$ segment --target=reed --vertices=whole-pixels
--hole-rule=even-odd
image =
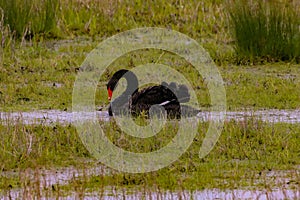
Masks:
[[[4,15],[3,21],[5,26],[8,26],[13,35],[17,38],[22,38],[20,37],[26,38],[31,37],[35,34],[42,34],[40,33],[46,34],[50,32],[55,27],[56,21],[56,14],[58,7],[59,0],[46,0],[42,1],[32,0],[14,0],[8,1],[4,0],[0,0],[0,6]]]
[[[300,19],[297,13],[297,8],[293,7],[294,4],[271,1],[251,1],[239,0],[229,7],[230,19],[232,30],[235,40],[235,49],[239,59],[242,60],[253,61],[261,59],[269,61],[283,61],[295,59],[299,61],[300,53],[300,34],[299,25]]]

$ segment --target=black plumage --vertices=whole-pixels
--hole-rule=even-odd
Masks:
[[[116,72],[109,81],[107,85],[107,89],[109,94],[109,100],[111,97],[112,93],[116,86],[119,80],[123,77],[127,80],[127,87],[125,91],[118,97],[110,103],[109,110],[109,115],[117,114],[121,113],[125,114],[129,111],[131,115],[136,116],[140,115],[142,113],[149,115],[149,111],[151,106],[155,105],[153,112],[157,114],[163,110],[162,106],[165,110],[168,118],[180,118],[181,114],[180,103],[189,102],[190,96],[188,89],[185,85],[178,85],[173,82],[169,84],[164,82],[160,85],[151,86],[143,89],[139,90],[138,86],[138,82],[137,78],[134,73],[128,70],[123,69]]]

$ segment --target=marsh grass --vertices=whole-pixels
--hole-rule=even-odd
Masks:
[[[41,166],[46,166],[50,167],[54,164],[56,166],[76,163],[76,157],[88,156],[88,153],[82,145],[80,138],[78,136],[74,127],[57,125],[50,126],[46,126],[42,124],[38,125],[25,125],[21,119],[18,121],[11,121],[8,119],[0,122],[0,135],[1,139],[0,146],[1,150],[0,161],[0,170],[4,171],[12,169],[20,169],[30,167],[35,168]]]
[[[105,32],[112,32],[108,30],[111,24],[109,19],[103,14],[101,1],[85,1],[67,0],[62,2],[61,1],[60,11],[58,17],[59,27],[61,32],[68,35],[79,35],[86,34],[92,36]]]
[[[232,51],[228,46],[230,38],[226,25],[226,18],[225,5],[220,1],[216,1],[212,2],[208,1],[198,2],[187,0],[179,1],[138,1],[134,2],[126,0],[120,1],[90,1],[66,0],[58,2],[57,0],[45,0],[41,5],[35,0],[18,1],[20,0],[6,1],[2,0],[0,6],[5,16],[4,21],[5,26],[10,30],[10,34],[17,38],[17,44],[19,39],[25,41],[34,37],[38,40],[58,38],[73,37],[80,35],[86,35],[93,38],[100,37],[108,37],[125,30],[144,27],[155,27],[170,28],[174,30],[182,32],[207,45],[212,54],[216,55],[215,60],[221,63],[223,58],[231,61]],[[219,52],[221,46],[227,46]],[[217,47],[218,53],[214,52]]]
[[[250,60],[251,63],[256,60],[277,61],[283,61],[296,59],[299,63],[300,53],[300,34],[299,23],[300,19],[298,6],[293,7],[293,4],[274,1],[251,1],[239,0],[229,7],[230,21],[235,40],[235,48],[239,60]]]
[[[190,147],[178,160],[167,167],[154,172],[134,174],[117,172],[111,174],[86,177],[79,179],[75,179],[70,181],[69,185],[60,187],[62,191],[72,191],[76,190],[83,195],[91,191],[100,192],[99,188],[106,188],[114,187],[114,193],[116,196],[125,189],[127,191],[133,188],[139,192],[144,191],[145,193],[170,191],[178,193],[179,196],[181,192],[218,188],[221,190],[246,188],[256,190],[264,190],[270,193],[276,188],[283,191],[289,188],[293,188],[296,194],[299,187],[299,174],[298,169],[300,161],[298,156],[299,142],[299,125],[295,124],[269,124],[253,118],[246,118],[242,121],[230,121],[226,123],[221,136],[215,147],[208,156],[200,160],[198,156],[200,146],[204,137],[204,133],[207,129],[207,123],[200,123],[198,130],[198,134]],[[137,140],[132,140],[134,148],[138,147],[140,152],[143,149],[149,151],[149,146],[160,143],[155,138],[149,143],[145,142],[143,147],[139,145]],[[115,130],[114,121],[110,125],[106,127],[106,132],[111,128]],[[170,140],[170,134],[164,134],[163,139]],[[165,132],[171,132],[175,129],[168,127]],[[119,142],[119,137],[114,138],[110,137],[111,140]],[[286,175],[279,175],[282,171]],[[116,135],[121,135],[117,131]],[[122,148],[126,146],[122,143]],[[284,181],[288,180],[288,184]]]
[[[145,138],[140,138],[128,135],[122,130],[121,130],[113,119],[110,123],[102,123],[102,127],[107,134],[105,135],[112,141],[114,145],[127,151],[134,152],[149,152],[158,150],[163,147],[167,145],[170,141],[176,134],[178,130],[179,125],[177,120],[173,120],[166,123],[164,127],[157,133],[153,137]],[[144,117],[138,117],[134,122],[139,126],[145,126],[150,124],[149,119],[145,119]],[[135,131],[134,126],[131,131]],[[112,130],[111,127],[115,127]]]
[[[222,1],[203,1],[199,2],[187,0],[181,1],[132,1],[125,0],[121,1],[90,1],[68,0],[61,1],[55,0],[46,0],[41,3],[35,0],[22,1],[18,0],[8,1],[0,0],[0,6],[4,15],[3,21],[5,26],[0,31],[8,30],[11,37],[17,37],[16,44],[20,38],[23,42],[36,37],[36,41],[58,38],[72,37],[84,35],[94,38],[105,38],[126,30],[144,27],[161,27],[179,31],[195,39],[203,45],[211,55],[215,62],[221,65],[228,63],[239,63],[243,60],[253,60],[257,57],[264,61],[274,61],[283,60],[288,61],[299,60],[299,17],[297,13],[299,5],[293,9],[293,3],[258,3],[249,5],[237,2],[233,7]],[[229,32],[228,17],[233,28],[233,37]],[[235,38],[237,55],[234,54],[232,37]]]
[[[25,22],[27,9],[35,10],[37,15],[40,9],[33,6],[26,8],[29,4],[22,7],[17,17],[24,16],[16,25],[19,29],[19,40],[11,27],[4,23],[4,14],[1,23],[0,106],[2,110],[65,109],[70,108],[73,85],[78,68],[89,51],[97,45],[94,40],[102,41],[106,37],[128,29],[147,26],[166,27],[181,31],[201,42],[219,64],[234,63],[234,57],[231,47],[231,38],[227,30],[225,5],[220,1],[179,1],[153,1],[154,3],[139,1],[87,1],[68,0],[62,1],[56,14],[56,22],[51,11],[47,14],[44,10],[51,9],[52,4],[46,4],[42,9],[41,21],[34,17],[38,21],[35,27]],[[160,195],[166,190],[182,193],[187,190],[191,191],[208,188],[235,188],[251,186],[270,189],[277,185],[273,182],[261,182],[255,186],[258,177],[269,171],[277,170],[293,169],[300,164],[299,155],[299,132],[300,128],[298,124],[269,124],[249,118],[241,122],[233,121],[226,122],[222,135],[212,152],[206,157],[200,160],[198,156],[200,146],[207,129],[207,123],[200,123],[197,136],[188,150],[178,160],[168,167],[155,172],[140,174],[116,173],[112,175],[86,176],[74,179],[66,186],[55,185],[44,190],[55,193],[57,199],[74,190],[78,198],[83,198],[86,191],[97,191],[101,197],[107,186],[112,188],[116,197],[119,191],[126,197],[126,189],[133,187],[147,194],[157,190]],[[0,171],[5,172],[20,172],[30,168],[34,169],[38,177],[40,167],[83,165],[88,168],[82,160],[90,159],[90,155],[83,145],[74,127],[56,124],[49,126],[44,124],[26,125],[22,120],[15,122],[8,120],[0,123]],[[229,109],[249,107],[262,108],[294,109],[299,107],[299,80],[299,66],[282,64],[244,67],[228,65],[220,67],[226,86]],[[116,68],[110,67],[99,83],[96,103],[100,104],[107,103],[105,84],[112,72],[121,67],[129,68],[147,62],[158,62],[165,64],[172,64],[177,70],[187,76],[197,93],[201,106],[209,107],[209,95],[201,76],[189,65],[168,54],[161,56],[161,52],[145,51],[126,55],[114,63]],[[113,121],[103,125],[107,132],[107,136],[115,145],[131,151],[140,152],[154,151],[164,146],[175,135],[176,124],[169,123],[159,135],[144,141],[124,135]],[[15,177],[5,177],[0,175],[0,191],[9,191],[13,188],[23,187],[26,194],[35,196],[42,195],[38,184],[30,182],[19,174]],[[52,46],[48,40],[56,37],[56,30],[61,37],[73,37],[78,35],[97,36],[91,41],[78,44],[71,39],[68,44],[59,44],[65,41],[59,41]],[[294,59],[294,51],[292,46],[283,57],[277,52],[274,58],[266,54],[265,60]],[[290,38],[288,26],[282,26],[283,31],[273,37],[272,41],[282,39],[280,34],[287,34],[286,43]],[[291,182],[298,191],[300,179],[296,169]],[[20,38],[32,40],[31,45],[26,46],[18,45]],[[281,18],[295,20],[284,15],[277,17],[274,10],[274,23],[280,22]],[[48,25],[41,24],[46,18],[51,19]],[[40,34],[41,38],[32,38],[31,33]],[[248,54],[246,59],[256,59],[254,55]],[[137,119],[138,123],[143,124],[145,119]],[[57,27],[48,29],[53,22]],[[9,5],[10,1],[1,1],[1,3]],[[285,42],[279,42],[279,49]],[[269,44],[268,49],[276,48]],[[56,82],[62,87],[55,87]],[[275,30],[277,26],[270,26]],[[41,41],[43,37],[48,41]],[[147,58],[143,58],[144,52]],[[287,186],[282,184],[283,189]],[[45,2],[56,2],[50,0]]]
[[[30,38],[34,36],[32,35],[39,34],[47,34],[52,31],[56,24],[56,14],[58,7],[59,0],[46,0],[41,2],[34,0],[24,0],[26,1],[18,0],[10,0],[12,1],[0,0],[0,6],[4,15],[4,25],[8,26],[13,35],[18,38],[22,37],[25,38]]]
[[[139,191],[173,191],[192,191],[212,188],[231,189],[253,187],[261,189],[268,189],[276,187],[282,187],[282,183],[276,181],[276,175],[268,179],[268,173],[280,170],[290,170],[294,175],[288,176],[289,186],[297,189],[299,181],[298,167],[300,163],[299,157],[300,139],[299,134],[300,126],[296,124],[270,124],[250,117],[240,121],[230,121],[226,122],[222,133],[216,145],[207,157],[199,160],[198,153],[208,127],[208,123],[200,123],[198,127],[198,133],[189,149],[176,161],[169,166],[154,172],[134,174],[113,171],[107,174],[103,172],[93,176],[84,175],[78,178],[71,179],[67,185],[54,184],[50,189],[40,189],[40,182],[24,177],[20,173],[16,176],[3,176],[0,180],[0,185],[3,191],[8,191],[12,188],[22,187],[25,191],[26,187],[31,195],[41,195],[42,191],[51,192],[58,196],[62,196],[74,191],[83,196],[89,191],[96,191],[103,195],[103,190],[108,187],[114,186],[117,191],[129,188],[134,188]],[[73,126],[65,126],[55,125],[51,126],[41,125],[25,125],[20,121],[12,123],[9,119],[1,124],[0,129],[1,138],[0,149],[1,171],[8,172],[23,172],[30,168],[35,171],[37,180],[41,173],[40,168],[74,165],[75,169],[78,165],[88,172],[90,165],[86,165],[86,160],[90,160],[91,158],[78,136],[76,130]],[[142,143],[139,139],[124,137],[113,120],[102,125],[108,138],[116,145],[129,151],[142,152],[149,152],[154,151],[163,146],[173,138],[178,123],[168,123],[156,137],[149,138]]]
[[[23,36],[25,32],[29,25],[29,15],[31,8],[31,3],[29,0],[23,1],[17,0],[9,1],[1,0],[0,3],[4,17],[4,24],[8,26],[12,32],[14,32],[18,37]]]
[[[3,111],[21,111],[37,109],[51,109],[70,110],[72,102],[72,90],[76,75],[81,64],[88,53],[97,45],[99,41],[92,41],[85,38],[80,38],[77,40],[71,40],[52,42],[36,43],[32,46],[15,47],[15,40],[7,36],[1,56],[3,65],[0,68],[0,109]],[[271,63],[263,65],[241,67],[232,65],[220,66],[219,69],[224,81],[226,92],[228,109],[232,110],[237,109],[249,108],[262,109],[268,108],[279,109],[297,109],[300,105],[299,99],[300,91],[294,88],[300,88],[300,70],[298,65],[282,63]],[[99,83],[96,92],[96,105],[106,107],[108,103],[107,98],[106,83],[115,71],[122,68],[130,69],[132,67],[147,63],[158,63],[170,66],[185,76],[192,86],[196,93],[200,107],[208,108],[210,105],[210,98],[208,90],[202,77],[190,64],[174,55],[167,53],[162,55],[162,51],[156,50],[144,50],[137,52],[132,52],[116,60],[99,79]]]

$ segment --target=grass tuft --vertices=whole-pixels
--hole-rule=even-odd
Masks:
[[[292,4],[288,4],[272,1],[257,1],[251,2],[243,0],[239,0],[234,5],[229,8],[230,12],[230,21],[232,26],[235,39],[235,48],[238,55],[238,59],[244,60],[245,59],[252,61],[259,59],[263,59],[269,61],[283,61],[295,59],[299,61],[300,55],[300,34],[299,25],[300,19],[298,14],[297,16],[297,8],[293,8]]]
[[[26,38],[31,37],[36,34],[46,34],[50,32],[55,27],[56,23],[56,14],[58,6],[59,0],[46,0],[42,1],[30,0],[13,0],[9,1],[5,0],[0,0],[0,6],[4,15],[4,25],[9,27],[10,30],[16,38],[22,38],[20,37]]]

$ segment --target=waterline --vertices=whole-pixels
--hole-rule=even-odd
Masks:
[[[23,112],[0,112],[0,120],[7,123],[12,122],[16,122],[20,121],[26,124],[42,124],[49,125],[57,123],[66,124],[74,123],[75,119],[73,115],[77,113],[70,112],[57,110],[37,110],[39,111]],[[245,120],[249,118],[254,118],[259,119],[265,122],[276,123],[300,123],[300,110],[286,110],[268,109],[270,110],[244,111],[230,111],[226,112],[226,121],[232,120],[241,121]],[[95,115],[100,121],[109,121],[111,117],[108,115],[107,111],[97,111],[91,112],[79,113],[82,121],[85,121],[93,119]],[[210,121],[216,119],[222,113],[214,113],[206,111],[198,113],[196,117],[203,122]]]

